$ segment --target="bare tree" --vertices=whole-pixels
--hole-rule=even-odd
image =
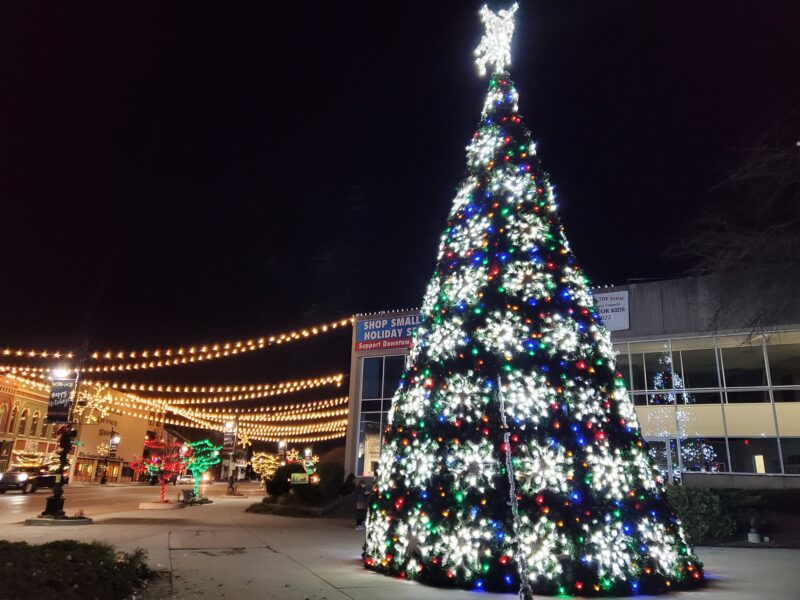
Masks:
[[[797,126],[800,114],[795,113],[770,128],[752,145],[741,150],[738,166],[710,190],[711,198],[707,206],[688,226],[681,237],[675,240],[666,252],[667,256],[689,265],[687,275],[713,276],[718,280],[714,324],[718,329],[734,323],[746,326],[757,332],[768,329],[798,314],[798,300],[793,292],[800,281],[800,130]]]

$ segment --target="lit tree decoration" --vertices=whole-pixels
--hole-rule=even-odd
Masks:
[[[212,466],[218,464],[221,460],[220,456],[221,446],[216,446],[206,438],[195,442],[189,442],[185,445],[189,448],[189,452],[184,455],[182,460],[186,467],[192,474],[194,480],[193,495],[198,498],[199,485],[203,474]]]
[[[595,308],[587,279],[578,266],[558,217],[553,190],[517,109],[518,95],[507,73],[515,7],[496,14],[485,8],[480,13],[488,29],[478,50],[478,68],[493,70],[480,125],[467,150],[468,173],[458,189],[439,248],[436,269],[425,293],[421,319],[388,420],[368,514],[364,564],[379,572],[434,584],[493,591],[518,591],[522,599],[535,593],[577,595],[624,595],[690,587],[703,580],[703,572],[649,462],[631,401],[616,370],[614,348]]]
[[[260,478],[263,486],[266,480],[271,479],[280,464],[280,458],[276,455],[263,452],[255,452],[250,461],[251,466],[253,470]]]
[[[133,457],[136,459],[129,464],[135,473],[157,478],[160,486],[159,502],[166,503],[166,487],[171,477],[180,473],[183,468],[183,454],[182,450],[183,444],[159,439],[154,440],[146,439],[144,443],[146,449],[150,450],[151,454],[147,457]]]

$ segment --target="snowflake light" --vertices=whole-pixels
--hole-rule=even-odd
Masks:
[[[496,13],[489,9],[486,5],[481,8],[480,15],[485,27],[485,32],[476,51],[476,62],[481,77],[487,74],[487,65],[495,72],[504,72],[511,63],[511,54],[510,47],[514,29],[514,15],[518,8],[516,3],[509,9],[500,10]]]

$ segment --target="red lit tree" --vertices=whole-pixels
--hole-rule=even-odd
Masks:
[[[166,503],[166,487],[170,479],[182,471],[184,463],[184,457],[183,444],[175,442],[168,442],[162,439],[156,440],[145,440],[145,448],[151,451],[149,457],[137,457],[129,464],[138,475],[145,474],[150,477],[157,478],[160,486],[159,502]]]

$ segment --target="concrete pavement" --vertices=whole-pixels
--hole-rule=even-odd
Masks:
[[[272,598],[290,600],[397,600],[421,597],[434,600],[476,599],[487,594],[433,588],[372,573],[361,568],[360,555],[365,533],[354,531],[350,519],[301,519],[244,513],[244,509],[258,498],[233,498],[218,496],[213,504],[166,512],[128,509],[100,514],[86,512],[95,519],[95,525],[70,528],[66,530],[23,527],[19,522],[0,524],[0,538],[41,542],[67,537],[86,541],[95,539],[111,543],[124,550],[142,547],[148,551],[152,567],[172,572],[172,599],[185,599],[201,597],[240,600]],[[736,600],[753,599],[773,600],[795,598],[800,585],[800,550],[699,548],[699,553],[712,579],[711,585],[703,591],[673,594],[669,598],[701,600],[714,599]],[[118,504],[138,502],[140,488],[120,493]],[[157,495],[157,489],[149,488],[147,492]],[[511,600],[513,595],[496,595]],[[0,514],[4,509],[2,497],[0,501]]]

